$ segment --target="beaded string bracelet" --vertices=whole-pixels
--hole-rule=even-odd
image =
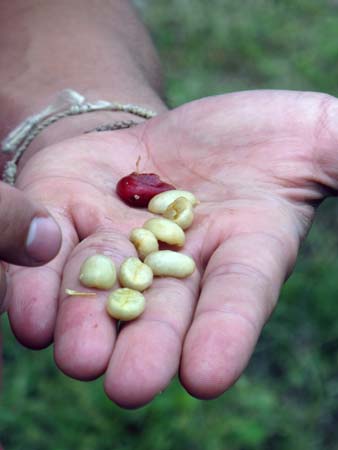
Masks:
[[[3,175],[3,180],[9,184],[14,185],[17,171],[17,165],[20,158],[31,143],[45,128],[62,119],[70,116],[74,116],[91,112],[104,111],[116,111],[129,113],[145,119],[149,119],[155,116],[155,112],[139,106],[131,104],[124,104],[100,100],[94,103],[87,102],[85,97],[72,89],[65,89],[58,94],[56,101],[37,114],[30,116],[21,123],[5,138],[1,144],[1,152],[13,154],[12,159],[5,164]],[[112,124],[102,126],[91,131],[106,131],[127,128],[138,124],[130,119],[129,121],[117,121]]]

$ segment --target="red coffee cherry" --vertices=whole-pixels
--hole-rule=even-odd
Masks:
[[[150,200],[156,195],[164,191],[176,189],[176,188],[168,183],[162,181],[158,175],[153,173],[144,173],[132,172],[132,173],[120,179],[116,187],[116,191],[119,197],[127,204],[134,207],[147,207]]]

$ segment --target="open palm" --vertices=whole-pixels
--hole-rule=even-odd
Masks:
[[[237,379],[247,364],[261,330],[276,303],[281,286],[292,270],[300,243],[310,227],[316,204],[337,188],[338,170],[336,120],[338,107],[335,99],[321,94],[275,91],[256,91],[213,97],[190,103],[129,130],[88,134],[44,149],[31,158],[20,173],[17,186],[44,204],[58,221],[63,231],[62,251],[49,265],[38,268],[11,267],[12,297],[9,308],[11,324],[18,339],[32,348],[42,348],[54,340],[56,364],[68,375],[85,380],[93,379],[105,373],[105,389],[111,399],[125,407],[142,406],[165,388],[179,369],[182,383],[190,393],[202,399],[218,396]],[[150,215],[147,211],[128,207],[117,198],[114,189],[119,178],[133,171],[140,155],[142,171],[158,173],[163,180],[194,193],[201,202],[195,209],[196,217],[193,225],[187,232],[187,242],[182,252],[192,255],[197,264],[197,270],[189,279],[157,278],[146,293],[147,309],[141,317],[117,330],[105,310],[106,293],[100,293],[95,297],[66,297],[64,288],[81,289],[78,280],[79,267],[86,257],[97,252],[110,255],[118,265],[127,257],[136,254],[127,237],[132,227],[141,226]]]

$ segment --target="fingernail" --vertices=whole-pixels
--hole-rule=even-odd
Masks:
[[[38,262],[45,262],[49,261],[54,257],[55,257],[60,247],[61,241],[61,233],[59,227],[53,219],[49,217],[35,217],[32,221],[30,225],[26,240],[26,251],[31,258]]]

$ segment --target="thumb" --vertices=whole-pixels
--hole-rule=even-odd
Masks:
[[[40,265],[49,261],[57,255],[61,245],[61,230],[53,218],[49,215],[48,211],[29,199],[20,191],[3,183],[0,183],[0,259],[13,264],[20,265],[35,266]]]

